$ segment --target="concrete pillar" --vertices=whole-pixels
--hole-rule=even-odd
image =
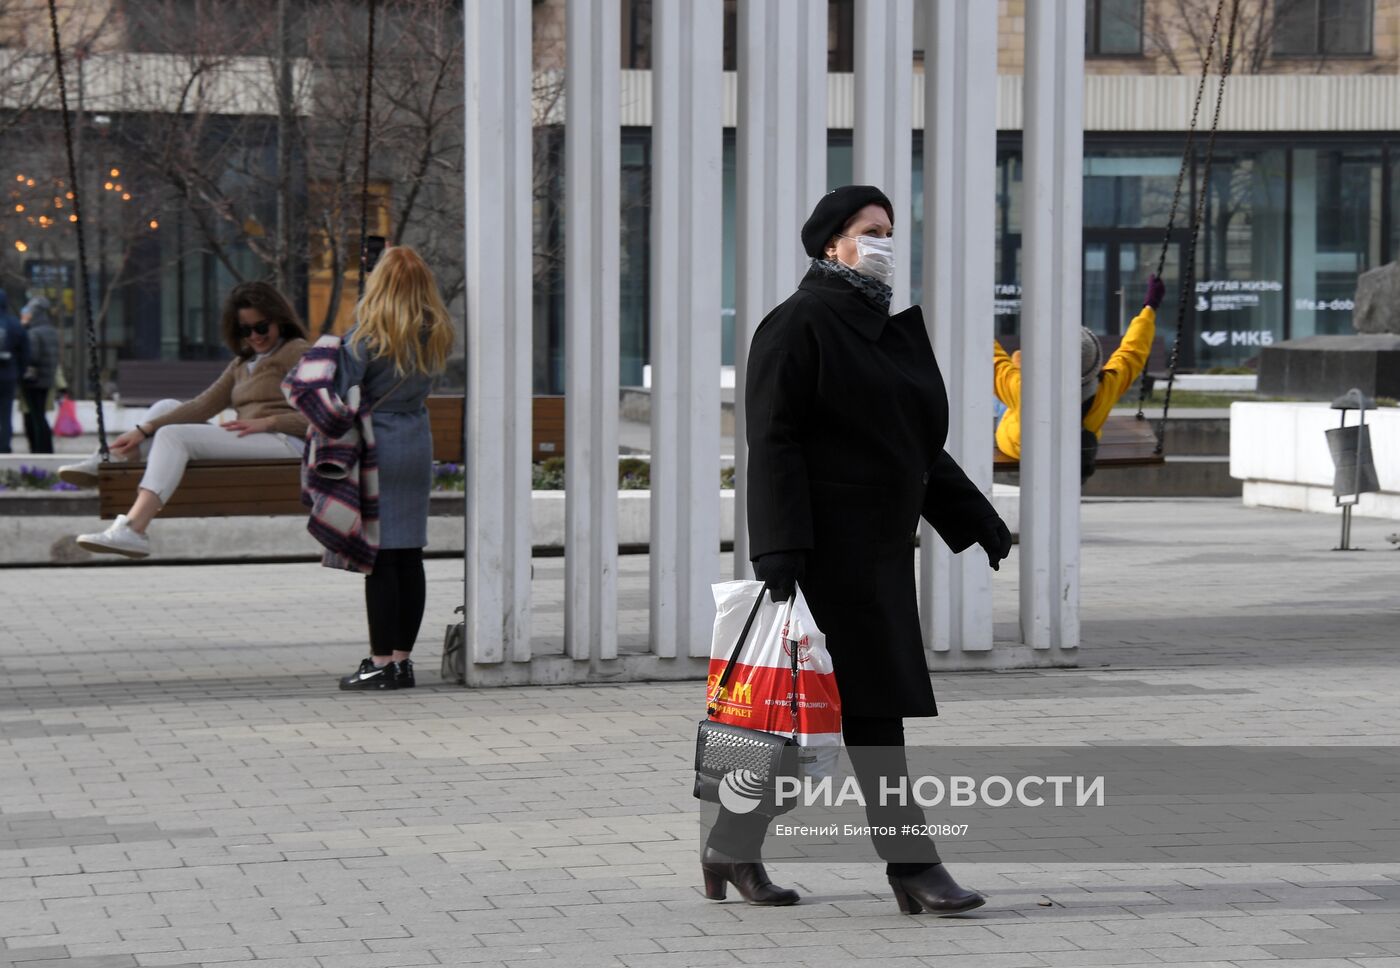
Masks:
[[[567,40],[565,174],[566,529],[565,654],[594,664],[616,657],[617,548],[616,544],[619,364],[620,179],[619,52],[620,17],[612,0],[570,0],[566,8]]]
[[[738,55],[738,106],[736,196],[735,456],[736,460],[735,578],[751,576],[747,522],[747,455],[743,401],[748,346],[762,317],[795,290],[808,262],[800,241],[800,227],[826,188],[827,56],[827,4],[818,0],[739,0],[737,31]]]
[[[872,184],[882,189],[891,200],[895,214],[896,270],[893,281],[892,311],[899,311],[909,305],[910,259],[912,136],[911,98],[912,71],[913,0],[882,0],[856,4],[854,20],[854,111],[853,178],[856,184]]]
[[[1079,640],[1079,442],[1080,408],[1079,379],[1082,256],[1083,50],[1084,0],[1041,0],[1026,7],[1024,92],[1024,198],[1022,347],[1023,351],[1020,574],[1020,617],[1023,642],[1038,650],[1075,649]]]
[[[992,479],[992,361],[995,241],[996,89],[997,10],[984,0],[929,0],[925,25],[925,95],[923,213],[924,223],[923,310],[950,399],[948,450],[972,479],[990,495]],[[954,557],[927,523],[921,524],[921,603],[925,640],[938,666],[954,668],[963,663],[963,654],[992,649],[991,570],[977,547]]]
[[[468,676],[475,666],[530,659],[531,327],[532,304],[531,11],[528,0],[465,6],[465,229],[467,324],[467,435],[473,459],[466,461],[465,590]]]
[[[653,651],[660,657],[709,655],[714,609],[710,585],[719,578],[721,285],[719,251],[721,243],[722,146],[723,0],[691,0],[655,5],[652,37],[653,93],[650,280],[652,395],[651,437],[650,628]]]

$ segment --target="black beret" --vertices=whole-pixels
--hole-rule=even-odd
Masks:
[[[893,223],[894,219],[893,207],[888,197],[877,187],[865,185],[846,185],[825,194],[818,202],[801,231],[801,239],[805,250],[812,258],[823,258],[826,244],[832,237],[840,233],[850,219],[866,206],[876,203],[884,208]]]

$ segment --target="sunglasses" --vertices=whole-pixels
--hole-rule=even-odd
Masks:
[[[238,332],[240,337],[246,339],[255,333],[260,336],[264,336],[268,334],[272,324],[266,320],[252,326],[244,325],[238,325]]]

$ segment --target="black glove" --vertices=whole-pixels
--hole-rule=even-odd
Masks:
[[[767,582],[772,602],[785,602],[793,596],[796,585],[805,577],[805,568],[807,555],[806,551],[779,551],[759,556],[753,563],[754,571],[757,579]]]
[[[982,524],[977,542],[987,554],[990,566],[994,570],[999,570],[999,563],[1008,556],[1013,544],[1012,535],[1004,521],[998,516],[987,517]]]
[[[1144,304],[1155,310],[1159,308],[1166,294],[1165,284],[1154,274],[1149,277]]]

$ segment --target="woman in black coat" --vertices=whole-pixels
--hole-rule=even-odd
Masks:
[[[756,576],[769,584],[774,601],[786,600],[800,581],[815,621],[826,635],[842,703],[843,737],[868,802],[873,827],[925,823],[920,807],[881,807],[874,803],[880,776],[905,773],[903,718],[937,715],[920,630],[912,552],[919,518],[925,518],[954,553],[980,543],[994,569],[1010,550],[1012,536],[988,500],[944,450],[949,420],[946,391],[917,305],[890,316],[893,210],[885,194],[872,186],[846,186],[823,196],[802,231],[802,241],[813,262],[797,291],[763,320],[752,339],[746,382],[750,551]],[[726,880],[754,904],[792,904],[798,893],[772,885],[758,860],[769,817],[721,811],[702,858],[709,896],[722,896]],[[982,895],[961,888],[943,868],[931,839],[908,836],[875,838],[896,898],[904,912],[960,913],[985,903]]]

